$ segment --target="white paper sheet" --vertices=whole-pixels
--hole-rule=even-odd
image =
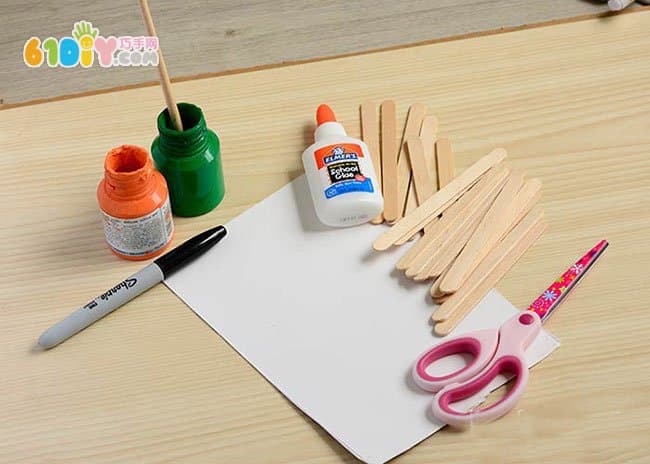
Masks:
[[[166,281],[167,285],[269,381],[353,454],[367,463],[383,463],[410,448],[442,427],[429,414],[432,396],[416,388],[410,378],[410,366],[421,352],[442,340],[433,336],[429,318],[433,307],[426,299],[428,286],[409,281],[394,270],[394,264],[405,248],[379,253],[371,251],[371,242],[384,230],[383,226],[368,225],[349,229],[330,229],[320,225],[313,211],[304,175],[227,224],[228,236],[208,253]],[[499,325],[518,310],[495,290],[460,324],[455,333]],[[536,364],[560,344],[551,336],[543,331],[527,352],[529,364]],[[449,363],[460,367],[461,359],[454,359]]]

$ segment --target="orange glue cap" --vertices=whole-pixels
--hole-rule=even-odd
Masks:
[[[337,122],[336,117],[333,111],[329,106],[325,104],[321,104],[317,109],[316,120],[317,118],[317,124],[320,125],[327,122]]]

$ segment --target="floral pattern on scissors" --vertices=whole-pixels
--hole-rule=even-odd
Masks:
[[[597,245],[578,261],[547,288],[527,309],[536,312],[542,319],[556,303],[561,296],[571,287],[571,282],[575,280],[579,275],[587,269],[590,262],[601,250],[606,244],[605,240]]]

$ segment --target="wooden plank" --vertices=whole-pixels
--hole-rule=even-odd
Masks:
[[[650,358],[647,351],[650,287],[647,282],[650,152],[650,62],[647,47],[650,13],[636,13],[597,20],[283,68],[175,84],[177,99],[199,104],[221,139],[227,191],[223,204],[207,216],[177,219],[175,244],[215,224],[229,220],[303,172],[299,155],[312,140],[314,109],[323,101],[332,105],[351,136],[359,136],[358,104],[395,98],[402,109],[417,99],[435,111],[446,133],[454,140],[459,173],[496,145],[508,147],[509,164],[543,181],[547,232],[500,281],[498,288],[516,307],[525,308],[556,276],[604,236],[613,244],[544,327],[566,343],[535,369],[519,409],[494,423],[463,433],[440,432],[397,459],[401,463],[462,462],[519,463],[526,459],[541,462],[645,463],[650,411]],[[0,243],[3,345],[0,354],[1,378],[0,463],[25,464],[60,461],[68,464],[169,461],[196,464],[211,462],[248,463],[261,456],[271,462],[355,462],[353,457],[289,403],[220,338],[162,285],[48,354],[31,350],[40,331],[72,310],[69,304],[83,301],[142,266],[118,260],[106,250],[95,195],[106,151],[124,141],[149,146],[155,134],[155,116],[162,106],[160,88],[147,88],[0,111],[0,195],[3,201]],[[50,11],[51,21],[89,18],[89,2]],[[178,6],[197,14],[177,15],[177,30],[189,31],[204,6]],[[481,5],[453,3],[458,20]],[[189,61],[231,52],[201,48]],[[406,13],[383,24],[400,29],[413,15]],[[24,42],[24,25],[4,11],[0,18],[17,27]],[[207,32],[218,35],[231,25],[226,16]],[[128,17],[112,4],[105,17]],[[130,15],[138,22],[137,2],[130,2]],[[611,317],[612,308],[624,308],[623,317]],[[33,24],[35,35],[44,33],[41,22]],[[240,11],[253,11],[253,5],[240,3]],[[535,2],[542,9],[560,2]],[[459,438],[470,440],[472,446],[459,446]],[[9,41],[13,27],[1,29]],[[173,74],[171,51],[165,56]],[[427,292],[425,285],[408,290]],[[479,10],[489,16],[492,6]]]
[[[525,25],[606,11],[606,6],[577,1],[551,0],[513,9],[511,0],[500,0],[491,3],[489,8],[449,1],[409,6],[396,2],[364,0],[350,3],[339,0],[325,3],[286,3],[280,8],[271,0],[252,2],[229,2],[219,1],[190,4],[168,0],[153,1],[151,7],[172,78],[233,70],[365,51],[464,34]],[[12,79],[3,79],[0,89],[0,102],[11,103],[155,81],[155,68],[115,67],[108,70],[97,66],[86,69],[41,68],[36,70],[27,68],[20,58],[24,43],[30,36],[57,37],[70,36],[73,23],[82,19],[92,21],[103,35],[142,35],[144,31],[136,2],[129,0],[112,0],[109,10],[92,2],[81,4],[75,0],[59,0],[55,7],[44,7],[42,1],[26,0],[17,7],[2,8],[3,47],[7,52],[0,55],[0,70]],[[322,31],[330,31],[324,41]],[[407,23],[407,28],[398,26]]]

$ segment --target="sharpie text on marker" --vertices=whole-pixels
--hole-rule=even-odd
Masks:
[[[171,251],[155,260],[144,268],[108,290],[44,332],[37,342],[42,348],[47,349],[54,347],[157,284],[176,271],[210,249],[226,235],[226,229],[222,226],[217,226],[190,239]]]

